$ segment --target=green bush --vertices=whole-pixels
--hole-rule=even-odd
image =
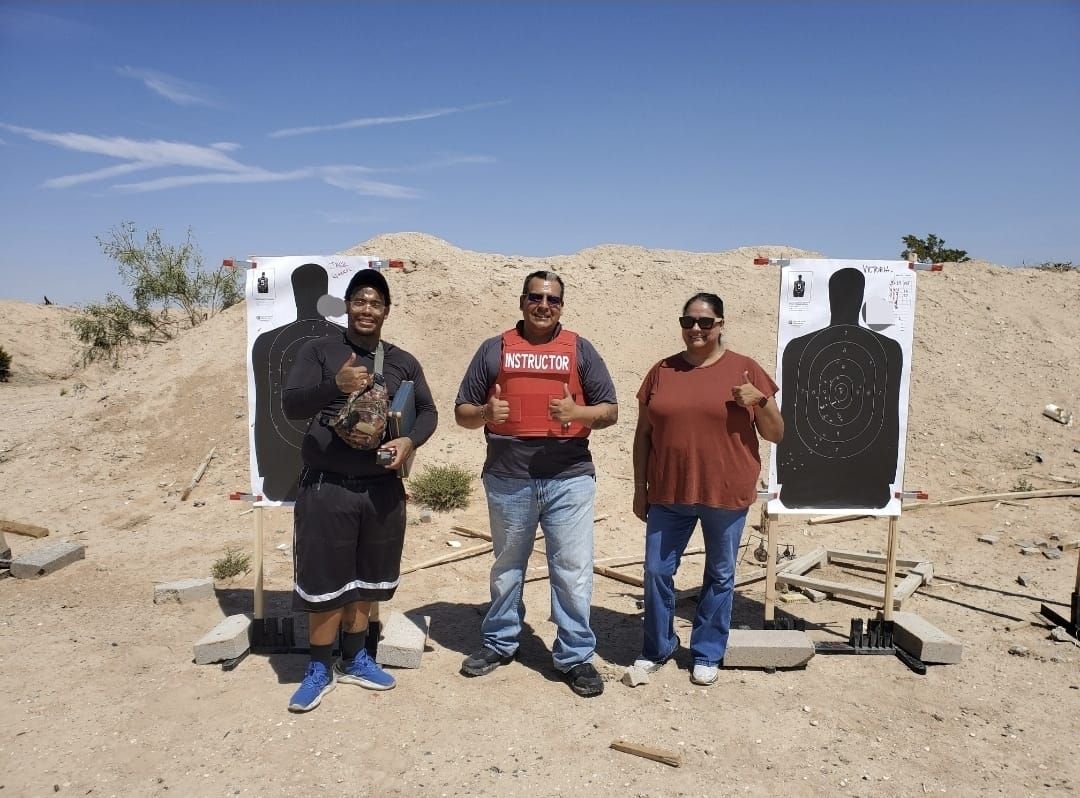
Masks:
[[[212,575],[217,580],[222,580],[234,577],[242,573],[247,573],[250,569],[250,555],[235,548],[227,548],[223,557],[214,562],[212,569]]]
[[[9,380],[11,371],[10,369],[12,357],[0,346],[0,381],[5,382]]]
[[[447,466],[429,466],[420,474],[410,479],[409,485],[411,495],[419,502],[438,511],[445,511],[467,507],[471,490],[472,475],[466,470],[456,465]]]
[[[1072,271],[1080,271],[1080,266],[1075,265],[1071,262],[1053,262],[1047,261],[1035,266],[1036,270],[1049,271],[1059,273],[1064,273]]]
[[[945,241],[932,233],[925,239],[920,239],[913,235],[905,235],[902,239],[906,249],[901,253],[901,257],[908,258],[913,254],[920,260],[936,263],[949,262],[964,262],[970,260],[965,250],[944,248]]]
[[[203,258],[189,228],[186,240],[178,246],[166,244],[157,229],[147,232],[143,242],[137,241],[135,224],[126,222],[111,230],[108,237],[97,239],[104,253],[117,262],[121,280],[131,293],[131,302],[114,293],[108,293],[104,302],[88,304],[71,322],[78,339],[87,346],[82,359],[87,362],[108,357],[117,363],[123,346],[132,343],[161,343],[173,337],[180,327],[195,327],[217,312],[235,304],[243,298],[240,272],[222,267],[212,272],[204,270]]]

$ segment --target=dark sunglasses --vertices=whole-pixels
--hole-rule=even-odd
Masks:
[[[680,326],[685,330],[689,330],[693,328],[695,324],[702,330],[708,330],[714,327],[721,319],[709,317],[702,317],[682,316],[678,318]]]
[[[544,294],[530,292],[523,295],[523,296],[529,304],[541,304],[546,297],[549,307],[561,307],[563,302],[562,297]]]

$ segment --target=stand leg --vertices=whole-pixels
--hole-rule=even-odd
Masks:
[[[765,537],[768,554],[766,562],[766,576],[764,621],[767,628],[771,625],[775,617],[775,603],[777,599],[776,572],[776,535],[766,507],[763,504],[761,514],[761,523],[763,536]]]
[[[887,556],[884,595],[883,621],[893,621],[893,597],[895,581],[897,553],[898,548],[897,517],[891,516],[889,522]]]
[[[255,576],[254,591],[254,604],[253,609],[254,619],[258,621],[264,619],[264,606],[263,583],[264,572],[263,563],[265,508],[256,504],[254,509],[255,521],[255,532],[253,566]]]

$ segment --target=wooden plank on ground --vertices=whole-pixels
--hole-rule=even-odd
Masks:
[[[185,501],[201,479],[214,455],[216,451],[216,445],[209,452],[196,470],[190,482],[181,495],[180,500]]]
[[[779,567],[777,571],[788,573],[803,574],[812,568],[822,564],[826,561],[828,553],[824,547],[819,547]]]
[[[676,752],[640,744],[620,739],[609,744],[612,749],[662,763],[674,767],[680,767],[682,763],[682,756]]]
[[[836,560],[851,562],[885,563],[887,557],[883,554],[876,554],[869,552],[861,552],[849,550],[828,549],[828,562]],[[925,558],[898,557],[895,564],[899,567],[904,568],[915,567],[926,561]]]
[[[844,595],[880,604],[884,601],[884,589],[876,590],[853,587],[845,584],[788,573],[777,573],[777,581],[800,587],[809,587],[827,593],[835,595]]]
[[[421,562],[406,568],[401,569],[400,573],[404,575],[415,571],[472,557],[492,551],[493,547],[492,543],[487,543],[465,549],[462,549]]]
[[[50,534],[48,529],[44,527],[7,520],[0,519],[0,531],[25,536],[36,538],[46,537]]]
[[[917,573],[910,573],[897,585],[894,591],[894,602],[897,608],[902,601],[910,597],[923,583],[923,576]]]

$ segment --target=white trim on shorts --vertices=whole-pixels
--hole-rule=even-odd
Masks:
[[[337,590],[329,593],[314,595],[307,593],[298,585],[294,586],[295,592],[306,601],[312,603],[320,603],[330,601],[353,589],[382,590],[397,588],[401,577],[391,582],[368,582],[360,580],[353,580]]]

